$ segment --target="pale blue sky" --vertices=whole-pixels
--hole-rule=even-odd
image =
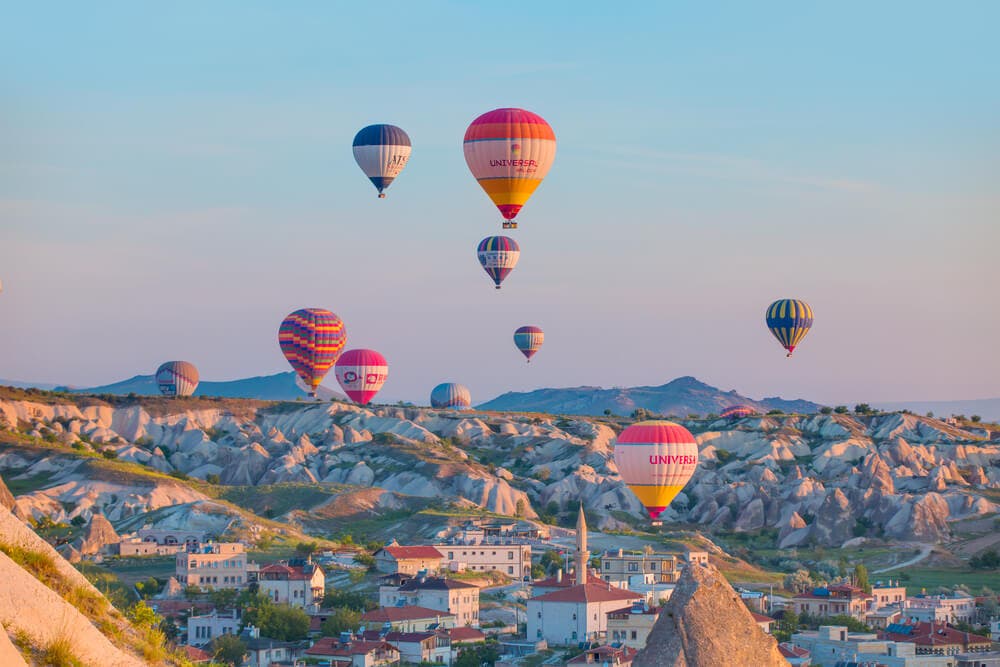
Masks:
[[[351,347],[378,348],[393,366],[381,399],[426,401],[431,386],[444,379],[465,382],[478,402],[505,391],[549,386],[659,384],[683,373],[755,396],[800,396],[819,401],[1000,397],[999,245],[1000,237],[1000,3],[660,3],[656,6],[566,3],[224,3],[68,3],[58,6],[7,2],[0,35],[0,377],[88,385],[153,371],[163,359],[190,359],[207,379],[227,379],[287,369],[276,342],[277,323],[296,307],[325,306],[345,318]],[[520,216],[521,263],[498,294],[474,258],[477,241],[500,230],[500,216],[467,172],[460,145],[465,128],[476,115],[499,106],[523,106],[546,117],[560,143],[553,169]],[[360,126],[387,121],[407,129],[414,146],[410,164],[381,202],[352,159],[351,139]],[[764,307],[781,296],[806,299],[816,311],[816,326],[790,361],[763,326]],[[522,323],[543,326],[547,344],[528,367],[512,344],[512,331]]]

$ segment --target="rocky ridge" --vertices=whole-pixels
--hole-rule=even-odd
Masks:
[[[641,522],[642,508],[619,479],[612,455],[613,438],[627,420],[443,411],[396,407],[363,408],[345,403],[279,404],[250,410],[239,416],[222,409],[182,409],[164,415],[148,413],[141,400],[122,407],[0,399],[0,423],[30,437],[88,450],[111,450],[118,459],[232,485],[295,483],[339,488],[338,494],[379,489],[379,494],[365,500],[373,510],[403,507],[408,497],[439,499],[509,515],[536,516],[536,512],[568,508],[582,499],[603,528],[621,527],[623,520]],[[932,419],[899,413],[864,417],[845,415],[803,415],[684,421],[699,441],[701,462],[693,480],[665,514],[666,519],[693,522],[712,529],[744,531],[774,530],[783,547],[811,544],[836,545],[859,536],[934,542],[948,537],[952,521],[997,512],[999,508],[980,490],[1000,488],[1000,442]],[[165,481],[141,488],[90,478],[81,467],[85,460],[11,446],[0,450],[0,470],[23,477],[51,475],[49,484],[16,500],[21,515],[66,520],[100,511],[119,527],[157,509],[166,521],[172,508],[186,508],[184,519],[201,521],[215,529],[230,520],[208,498],[186,486]]]

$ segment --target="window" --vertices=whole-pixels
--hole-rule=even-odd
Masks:
[[[631,563],[628,563],[628,571],[633,572],[639,571],[638,570],[638,563],[633,562],[629,562]]]
[[[510,551],[509,553],[508,551],[508,560],[514,560],[514,552]]]
[[[542,614],[540,610],[537,614],[537,617],[540,618],[542,617]]]
[[[630,638],[634,640],[637,639],[637,631],[633,630],[632,630],[630,634]]]
[[[508,569],[508,574],[512,574],[514,573],[514,569],[513,566],[508,566],[507,571]]]
[[[606,570],[610,570],[611,568],[611,563],[608,561],[604,561],[603,564],[604,569]]]
[[[656,570],[657,568],[657,564],[656,562],[652,562],[651,564],[650,562],[650,569],[652,570]]]
[[[449,551],[447,556],[449,560],[454,560],[454,552]]]

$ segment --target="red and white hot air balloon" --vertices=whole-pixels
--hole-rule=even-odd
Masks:
[[[361,405],[367,405],[381,389],[388,377],[388,365],[386,359],[377,351],[369,349],[353,349],[344,352],[335,363],[335,374],[339,383],[349,398]]]
[[[683,426],[667,421],[645,421],[629,426],[618,436],[614,449],[614,459],[622,478],[655,521],[691,478],[698,464],[698,448],[694,436]]]

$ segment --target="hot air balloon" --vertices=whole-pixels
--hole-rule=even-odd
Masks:
[[[723,418],[736,419],[748,417],[756,415],[757,411],[753,407],[745,405],[735,405],[727,408],[722,411],[720,416]]]
[[[455,383],[443,383],[435,386],[431,393],[431,405],[435,408],[443,408],[466,409],[471,406],[471,396],[469,391],[465,386]]]
[[[552,129],[543,118],[527,110],[515,108],[501,108],[485,113],[474,120],[467,130],[464,139],[464,154],[470,171],[500,211],[504,219],[503,228],[517,228],[515,217],[547,174],[553,162],[556,150],[556,140]]]
[[[332,312],[319,308],[299,309],[287,316],[281,323],[278,334],[278,342],[285,357],[310,390],[309,395],[315,397],[318,386],[340,355],[346,342],[346,332],[343,321]]]
[[[192,363],[184,361],[169,361],[160,365],[155,374],[155,379],[161,394],[172,397],[192,395],[199,383],[199,374],[197,369]]]
[[[529,364],[532,357],[540,348],[544,342],[544,333],[542,329],[536,326],[520,326],[514,333],[514,340],[516,347],[524,354]]]
[[[614,459],[622,478],[655,521],[693,475],[698,463],[698,449],[695,439],[689,431],[682,426],[668,421],[645,421],[629,426],[620,434],[614,447]]]
[[[384,191],[400,173],[405,166],[411,153],[411,143],[407,133],[397,126],[386,124],[375,124],[362,128],[356,135],[353,142],[353,151],[356,162],[377,189],[379,198],[385,198]]]
[[[788,352],[787,357],[791,357],[794,350],[808,332],[813,324],[813,312],[810,306],[803,301],[794,299],[781,299],[771,304],[768,308],[766,314],[766,323],[771,332]]]
[[[500,289],[502,282],[518,263],[520,248],[514,239],[504,236],[490,236],[480,242],[477,249],[477,256],[486,273],[491,277],[495,284],[496,289]]]
[[[335,365],[335,372],[337,380],[349,398],[361,405],[367,405],[383,386],[388,376],[388,366],[384,357],[375,350],[367,349],[352,349],[344,352],[337,361]]]

